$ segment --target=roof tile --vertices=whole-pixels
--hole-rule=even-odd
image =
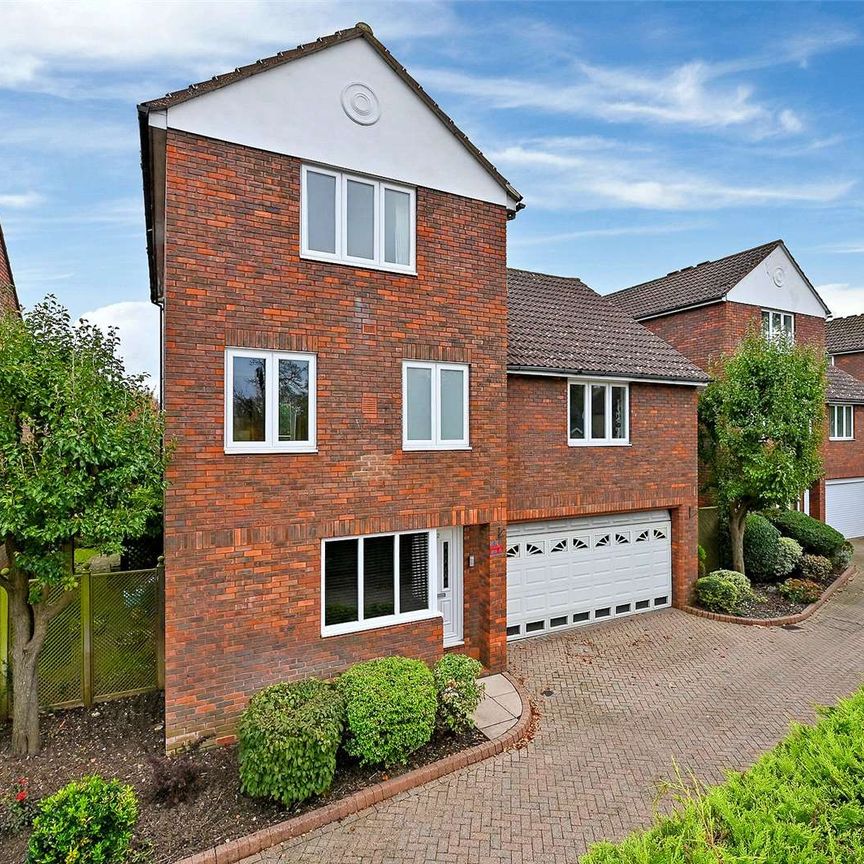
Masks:
[[[839,367],[829,365],[827,369],[827,385],[826,400],[829,402],[864,403],[864,383]]]
[[[617,376],[639,379],[659,379],[701,383],[708,381],[708,376],[670,345],[633,320],[621,307],[595,292],[579,279],[508,269],[508,365],[511,369],[544,370],[590,375]]]
[[[827,322],[826,345],[828,353],[864,352],[864,314],[833,319]]]

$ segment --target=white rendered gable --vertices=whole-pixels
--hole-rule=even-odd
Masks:
[[[782,246],[778,246],[728,293],[726,299],[729,301],[817,317],[826,317],[825,309],[815,293]]]
[[[151,115],[150,123],[362,173],[512,207],[515,203],[456,137],[364,39],[357,38],[291,61]],[[359,91],[361,112],[353,112],[363,123],[350,118],[351,100]]]

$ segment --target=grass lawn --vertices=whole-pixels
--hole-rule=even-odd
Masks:
[[[680,806],[673,815],[659,819],[652,829],[631,836],[619,844],[599,843],[580,860],[585,864],[799,864],[864,864],[864,689],[832,708],[820,710],[821,719],[814,727],[794,724],[787,738],[761,758],[747,772],[731,774],[725,784],[698,792],[681,785],[679,792]]]

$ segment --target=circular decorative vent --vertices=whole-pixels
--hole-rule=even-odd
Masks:
[[[773,269],[772,274],[772,279],[774,283],[777,287],[783,287],[785,280],[785,271],[782,266],[778,266]]]
[[[376,95],[368,85],[358,82],[347,85],[343,90],[341,96],[341,103],[344,111],[349,118],[360,125],[372,125],[377,122],[380,117],[380,106]]]

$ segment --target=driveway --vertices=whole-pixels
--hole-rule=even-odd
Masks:
[[[441,779],[247,860],[246,864],[344,864],[364,862],[575,862],[593,840],[618,838],[651,822],[658,783],[674,774],[674,762],[706,783],[721,781],[727,769],[744,769],[783,736],[790,719],[813,720],[813,704],[832,702],[864,683],[864,576],[859,576],[810,619],[793,629],[756,628],[724,624],[669,610],[510,645],[510,670],[523,679],[543,714],[534,743]],[[864,572],[864,541],[858,541],[856,559]]]

